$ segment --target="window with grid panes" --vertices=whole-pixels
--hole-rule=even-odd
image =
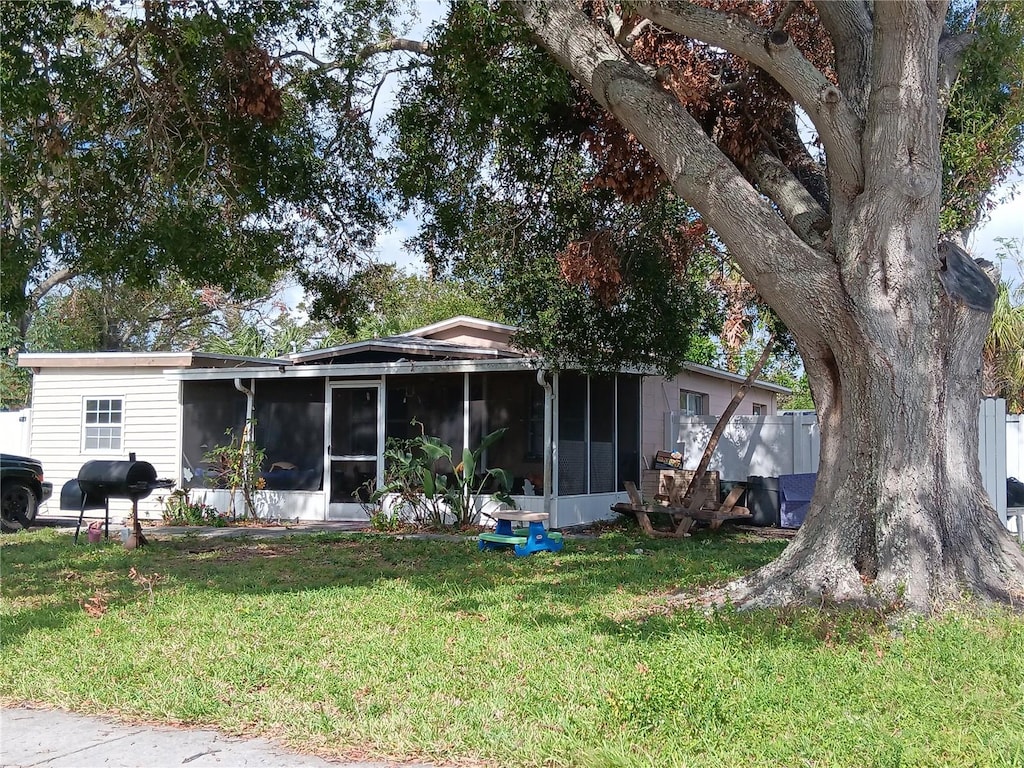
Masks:
[[[122,398],[86,398],[84,402],[84,421],[83,446],[85,451],[120,451],[122,443],[123,403]]]

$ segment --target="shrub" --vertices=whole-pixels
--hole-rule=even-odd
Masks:
[[[500,468],[481,468],[481,459],[485,450],[503,436],[507,429],[502,428],[485,436],[475,450],[464,449],[461,462],[456,462],[452,447],[434,436],[423,435],[407,440],[389,440],[385,453],[385,476],[383,485],[374,491],[369,501],[377,505],[390,493],[400,498],[399,511],[408,510],[413,523],[438,527],[446,525],[450,515],[457,527],[475,524],[477,516],[476,499],[485,492],[514,508],[515,504],[509,495],[512,479],[510,473]],[[452,467],[449,473],[439,472],[437,467]]]
[[[255,505],[255,492],[265,487],[265,481],[261,474],[261,468],[265,458],[265,450],[255,444],[251,437],[256,421],[250,420],[243,431],[241,438],[236,438],[231,428],[224,432],[229,439],[228,445],[218,445],[204,455],[203,460],[212,467],[211,476],[216,487],[229,489],[230,493],[229,517],[255,520],[259,518]],[[240,491],[244,508],[239,513],[236,503],[236,495]]]
[[[164,502],[163,522],[168,525],[196,525],[222,527],[227,524],[225,517],[220,514],[216,508],[203,502],[190,500],[188,489],[180,489],[171,493]]]

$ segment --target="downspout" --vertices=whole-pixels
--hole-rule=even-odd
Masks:
[[[547,371],[542,368],[537,370],[537,383],[545,389],[544,418],[544,449],[543,458],[544,462],[543,475],[543,512],[550,515],[552,494],[553,442],[553,392],[551,383],[547,380]]]
[[[243,385],[241,378],[235,378],[234,383],[235,389],[246,395],[247,398],[245,423],[243,428],[242,441],[244,443],[251,437],[250,432],[254,409],[254,394],[253,390]]]
[[[235,389],[246,395],[246,413],[245,422],[240,442],[240,448],[244,450],[246,445],[251,438],[251,428],[254,409],[254,392],[251,388],[243,386],[241,378],[235,378],[234,383]],[[235,489],[232,487],[231,492],[230,513],[233,517],[237,516],[237,510],[235,506]],[[243,489],[243,498],[246,505],[245,515],[249,513],[248,498],[248,492]],[[250,387],[252,383],[250,379]]]

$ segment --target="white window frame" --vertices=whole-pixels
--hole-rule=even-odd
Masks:
[[[680,411],[683,415],[690,416],[702,416],[707,415],[708,407],[708,394],[685,389],[680,389],[679,394],[679,403]],[[699,403],[698,409],[690,408],[691,398],[693,403]]]
[[[82,397],[81,438],[81,453],[100,454],[120,454],[124,452],[124,421],[126,400],[125,395],[86,395]],[[119,414],[117,423],[109,420],[105,422],[98,421],[90,423],[88,417],[90,413],[113,415],[115,412]],[[92,435],[98,442],[105,441],[107,445],[88,446],[90,429],[97,430],[109,430],[108,434],[104,435],[98,434]],[[116,427],[117,447],[110,444],[114,436],[113,431]],[[108,404],[107,410],[101,410],[99,406],[105,400]],[[93,410],[89,408],[89,402],[97,404]],[[114,402],[119,403],[119,407],[116,411],[113,407]]]
[[[752,407],[752,415],[757,416],[767,415],[768,411],[767,405],[762,403],[754,403]]]

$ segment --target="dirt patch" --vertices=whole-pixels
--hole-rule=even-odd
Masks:
[[[726,529],[740,533],[747,534],[769,539],[778,539],[789,540],[794,538],[798,532],[797,529],[788,529],[780,528],[734,525]]]
[[[257,559],[269,559],[296,555],[300,549],[292,545],[263,543],[247,543],[243,544],[194,542],[182,547],[182,551],[189,555],[205,555],[216,554],[218,560],[224,562],[245,562]]]

